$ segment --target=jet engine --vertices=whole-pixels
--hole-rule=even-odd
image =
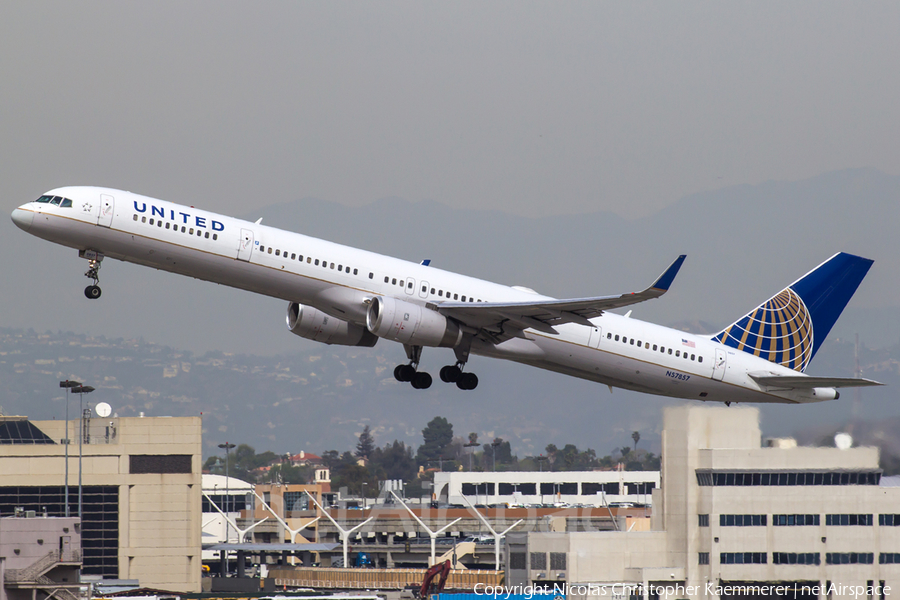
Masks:
[[[286,321],[288,329],[293,333],[301,337],[323,343],[350,346],[372,347],[376,344],[378,337],[369,332],[366,328],[328,315],[314,308],[291,302],[288,306]]]
[[[453,347],[459,344],[462,339],[462,333],[456,323],[438,312],[422,306],[391,297],[379,297],[373,298],[368,308],[366,318],[368,330],[376,336],[414,346],[445,347]]]

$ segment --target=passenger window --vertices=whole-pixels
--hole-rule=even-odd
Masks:
[[[650,343],[645,343],[645,349],[650,349]]]
[[[392,280],[392,284],[396,285],[397,281],[396,278],[393,278]]]
[[[167,221],[165,227],[167,230],[170,229],[170,223],[168,222]]]
[[[157,221],[157,226],[161,228],[163,224],[164,223],[160,220]]]
[[[466,297],[464,294],[461,298],[462,303],[463,302],[466,302]]]
[[[291,253],[290,259],[293,260],[297,257],[296,256],[295,253]]]
[[[470,303],[475,301],[474,300],[474,299],[470,297],[469,300]]]
[[[354,268],[353,273],[353,275],[357,275],[358,271],[356,268]]]
[[[373,279],[374,275],[374,273],[370,272],[369,275],[369,279]]]
[[[273,252],[273,251],[272,247],[269,247],[267,251],[268,254],[272,254]]]
[[[217,240],[217,235],[215,232],[212,237],[213,240]]]
[[[209,232],[205,232],[205,236],[203,236],[207,239],[209,239],[210,235]]]
[[[634,345],[635,341],[633,337],[630,341],[630,344],[633,345]]]
[[[680,350],[676,350],[675,352],[675,356],[678,357],[680,357]]]
[[[664,346],[663,348],[661,345],[660,349],[661,353],[665,353],[666,350]]]
[[[702,355],[698,357],[698,362],[702,363],[703,362],[703,358]]]
[[[335,263],[331,262],[333,263],[330,263],[330,269],[334,270],[335,268]]]
[[[342,272],[343,266],[339,264],[337,270],[340,272]]]
[[[403,286],[404,288],[404,283],[401,279],[397,285],[402,288]]]
[[[314,261],[315,266],[319,266],[320,262],[319,259],[315,259],[315,263]]]
[[[61,207],[63,208],[67,208],[72,207],[72,200],[68,199],[63,199],[61,203]]]
[[[658,349],[656,344],[654,344],[652,348],[653,351],[656,351]]]
[[[141,217],[141,222],[144,223],[146,223],[146,217],[144,216]]]
[[[408,282],[407,287],[408,289],[412,289],[413,284],[412,282]]]
[[[637,344],[638,347],[641,347],[642,345],[641,341],[638,341]]]
[[[421,290],[422,292],[423,293],[427,293],[427,288],[426,286],[422,286]]]
[[[454,294],[453,298],[454,300],[458,300],[458,294]]]
[[[133,215],[133,220],[136,221],[138,220],[138,215],[136,214]]]
[[[303,262],[304,258],[303,255],[298,255],[297,261],[298,260],[299,262]]]
[[[616,334],[614,339],[615,341],[619,341],[620,337],[619,334]]]
[[[443,292],[444,291],[440,290],[439,289],[438,294],[441,297],[443,297]]]
[[[186,228],[185,226],[181,226],[181,232],[184,233],[186,232]]]
[[[430,294],[434,295],[436,292],[435,288],[431,288],[430,293]]]
[[[611,339],[612,338],[612,334],[610,333],[607,334],[607,339]]]
[[[199,229],[197,229],[197,233],[198,237],[202,237],[202,233],[204,233]]]
[[[264,245],[260,245],[260,251],[263,252],[265,251],[265,247]]]
[[[275,256],[280,256],[280,250],[276,249],[275,252]]]
[[[152,217],[149,221],[149,223],[151,226],[154,225],[154,220]]]

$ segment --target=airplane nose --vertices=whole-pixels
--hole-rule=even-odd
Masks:
[[[27,231],[30,227],[32,223],[34,215],[33,211],[16,208],[12,213],[11,217],[13,222],[21,229]]]

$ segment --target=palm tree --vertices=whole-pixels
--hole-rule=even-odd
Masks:
[[[636,447],[641,437],[639,432],[638,431],[634,431],[631,436],[634,441],[635,452],[636,451]]]

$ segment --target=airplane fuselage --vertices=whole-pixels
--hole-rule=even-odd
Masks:
[[[18,208],[12,217],[18,226],[36,236],[72,248],[262,294],[314,308],[334,318],[365,329],[369,304],[375,296],[393,297],[413,304],[439,306],[443,302],[530,302],[552,298],[531,292],[259,224],[118,190],[92,187],[67,187],[47,192],[71,200],[71,206],[32,202]],[[777,390],[761,386],[748,375],[761,372],[797,376],[798,372],[700,336],[607,312],[590,320],[591,326],[570,322],[555,326],[557,334],[532,329],[496,344],[476,338],[470,347],[473,354],[509,360],[616,387],[665,396],[708,401],[805,403],[837,398],[835,389],[823,388]]]

